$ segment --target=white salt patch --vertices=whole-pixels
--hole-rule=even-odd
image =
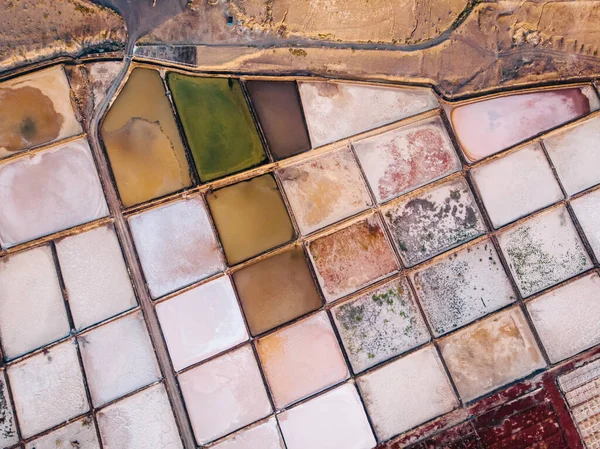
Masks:
[[[84,138],[58,145],[50,149],[0,164],[0,241],[6,248],[103,217],[109,213],[92,155],[87,142]]]
[[[438,107],[439,103],[431,90],[422,88],[398,88],[361,84],[330,82],[299,82],[299,89],[313,148],[353,135]]]
[[[224,269],[224,259],[208,216],[206,208],[200,196],[179,200],[134,216],[129,219],[136,247],[151,295],[155,298],[179,289],[194,282],[210,276]]]
[[[108,90],[124,65],[121,61],[102,61],[85,65],[89,72],[89,78],[92,88],[94,108],[97,108],[105,98]]]
[[[276,405],[279,409],[319,391],[344,380],[348,377],[348,370],[330,322],[325,311],[317,314],[286,327],[258,340],[257,347],[259,358]]]
[[[567,194],[572,195],[600,183],[600,136],[600,117],[595,117],[562,132],[544,139],[544,143]]]
[[[416,291],[435,336],[438,336],[465,325],[516,300],[516,295],[493,246],[489,239],[456,252],[439,261],[410,274]]]
[[[377,201],[381,203],[460,170],[461,165],[450,138],[440,118],[436,118],[423,120],[411,125],[400,127],[377,135],[353,142],[354,149]]]
[[[248,335],[240,309],[230,280],[227,275],[193,289],[157,305],[156,310],[174,367],[176,371],[208,358],[248,339]]]
[[[371,204],[371,200],[358,165],[348,147],[326,154],[299,164],[281,169],[277,172],[302,234],[306,234],[356,214],[368,208]]]
[[[499,234],[498,241],[521,293],[526,297],[567,279],[592,267],[589,257],[565,208],[563,206],[541,214]]]
[[[571,204],[577,218],[597,259],[600,259],[600,190],[596,190],[572,201]]]
[[[510,309],[500,312],[455,333],[440,341],[440,351],[463,401],[470,401],[527,375],[546,366],[531,330],[520,308],[516,306]]]
[[[379,440],[383,441],[443,414],[449,412],[458,406],[458,402],[435,348],[430,345],[402,358],[385,365],[359,378],[358,384]]]
[[[57,113],[61,115],[63,120],[57,137],[49,142],[53,142],[59,140],[82,133],[82,129],[75,116],[71,100],[71,93],[68,81],[64,72],[62,64],[14,79],[1,84],[0,88],[5,89],[18,89],[27,87],[40,90],[44,96],[48,97],[52,103],[52,107]],[[0,146],[0,159],[14,153]]]
[[[537,298],[527,304],[528,309],[534,325],[552,362],[556,363],[600,343],[600,282],[600,278],[597,273],[593,273]]]
[[[99,428],[104,449],[183,449],[179,433],[164,386],[162,384],[158,384],[110,405],[99,412],[97,416]]]
[[[377,445],[370,427],[363,407],[355,387],[352,383],[348,383],[281,413],[278,417],[282,432],[288,449],[372,449]]]
[[[19,442],[19,439],[17,433],[14,412],[11,405],[4,372],[5,371],[0,371],[0,448],[7,448]]]
[[[68,237],[56,243],[56,247],[62,274],[67,292],[70,308],[76,329],[81,329],[97,323],[136,306],[136,299],[115,231],[112,226],[103,226],[87,232]]]
[[[355,372],[359,372],[422,344],[430,340],[430,336],[425,322],[418,310],[406,278],[402,278],[389,282],[374,290],[364,294],[353,300],[344,303],[332,309],[334,320],[350,362]]]
[[[37,354],[32,357],[8,367],[7,372],[12,391],[22,436],[28,438],[86,412],[89,408],[75,344],[73,341],[67,341],[50,349],[46,352]]]
[[[79,337],[81,352],[93,404],[97,407],[158,380],[161,375],[152,344],[141,312],[136,312],[95,329]]]
[[[244,430],[212,447],[214,449],[285,449],[278,427],[276,419],[273,417],[267,421],[260,424]]]
[[[201,445],[215,440],[260,419],[270,414],[272,410],[254,354],[250,346],[245,346],[179,375],[179,382],[196,440]]]
[[[480,193],[493,225],[497,228],[563,199],[563,194],[540,145],[536,143],[508,155],[476,168],[471,171],[476,186]]]
[[[0,262],[0,338],[5,359],[11,359],[69,335],[69,325],[61,290],[51,251],[49,246],[43,246],[7,257]]]
[[[61,428],[51,432],[26,444],[25,449],[100,449],[95,427],[91,418],[87,417],[71,423]]]

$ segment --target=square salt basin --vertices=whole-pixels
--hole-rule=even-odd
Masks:
[[[394,273],[398,270],[398,265],[380,220],[376,214],[365,219],[310,242],[308,246],[310,257],[326,300],[331,302]]]
[[[171,449],[184,449],[166,391],[162,384],[157,384],[105,407],[97,415],[99,429],[104,449],[148,449],[152,448]]]
[[[474,183],[481,196],[486,209],[495,229],[500,227],[561,200],[564,196],[540,145],[535,143],[512,153],[475,168],[471,172]]]
[[[467,159],[473,162],[484,158],[532,137],[540,133],[585,115],[598,108],[600,102],[591,85],[579,87],[541,90],[534,92],[511,94],[449,107],[449,116],[458,140]]]
[[[406,279],[400,278],[386,283],[372,290],[331,309],[334,320],[354,372],[360,372],[381,362],[428,342],[430,337],[427,327],[416,305],[415,300]]]
[[[260,334],[319,308],[323,303],[301,246],[294,247],[250,265],[246,266],[232,275],[249,328],[253,335]]]
[[[426,316],[436,337],[463,326],[500,308],[515,301],[517,296],[490,240],[485,240],[443,257],[411,274],[412,281]]]
[[[273,177],[267,174],[220,189],[207,194],[207,200],[229,264],[233,265],[288,242],[294,237],[294,230],[285,205]]]
[[[544,144],[551,159],[562,184],[567,194],[572,195],[600,183],[600,146],[600,117],[595,117],[558,133],[543,139]]]
[[[111,401],[141,388],[160,379],[161,374],[152,344],[141,312],[137,312],[94,329],[78,337],[83,363],[87,378],[93,405],[99,407]]]
[[[485,232],[485,226],[478,207],[471,191],[463,177],[431,188],[417,194],[402,198],[383,209],[385,220],[404,264],[409,267],[469,241],[479,236]]]
[[[421,88],[381,86],[368,84],[317,81],[319,82],[299,82],[299,90],[313,147],[317,147],[429,110],[433,109],[439,106],[438,100],[431,89]]]
[[[440,359],[434,347],[430,345],[426,347],[376,369],[358,378],[358,385],[379,441],[384,441],[434,418],[451,411],[458,406],[458,402]]]
[[[600,190],[595,190],[576,199],[570,202],[579,223],[597,259],[600,259]]]
[[[8,367],[7,373],[11,388],[22,437],[28,438],[86,412],[89,408],[75,343],[70,340]]]
[[[377,135],[359,140],[353,141],[353,146],[371,189],[379,204],[384,202],[462,169],[461,164],[455,151],[451,140],[440,118],[436,117],[393,129]]]
[[[213,441],[265,417],[273,411],[253,352],[250,346],[247,345],[191,369],[179,375],[179,382],[196,441],[200,446]]]
[[[6,379],[5,375],[3,370],[0,370],[0,417],[3,417],[0,420],[0,448],[7,448],[19,443],[19,438],[17,431],[15,417],[11,402],[10,403]]]
[[[67,237],[56,242],[56,249],[63,279],[69,300],[69,306],[76,329],[80,330],[135,307],[137,303],[128,272],[115,231],[112,225],[107,225],[85,232]]]
[[[175,371],[177,371],[208,358],[247,340],[248,336],[242,315],[231,282],[226,275],[187,291],[172,298],[162,302],[156,306],[156,311]]]
[[[0,265],[0,324],[0,337],[4,359],[12,359],[69,335],[70,327],[59,281],[50,247],[46,245],[5,257]]]
[[[100,445],[98,439],[95,426],[91,417],[86,417],[66,425],[43,436],[33,440],[26,444],[25,449],[100,449]]]
[[[274,159],[278,160],[302,153],[310,149],[310,142],[307,129],[304,120],[298,89],[295,81],[275,81],[247,80],[245,84],[258,117],[267,142]]]
[[[355,386],[351,383],[347,383],[281,413],[278,418],[285,441],[287,449],[331,449],[335,448],[352,449],[373,449],[377,445],[372,432],[365,412]]]
[[[290,404],[344,380],[348,377],[348,370],[334,332],[326,312],[319,313],[275,332],[258,340],[256,346],[258,355],[277,409],[281,409]]]
[[[151,296],[156,298],[175,291],[223,270],[225,266],[223,257],[205,205],[200,196],[195,196],[159,206],[128,218],[137,251]]]
[[[0,242],[5,247],[10,247],[81,224],[101,218],[108,214],[108,209],[89,146],[85,139],[77,139],[45,150],[0,163]]]
[[[211,449],[286,449],[283,442],[277,423],[276,418],[272,417],[266,421],[245,429],[211,447]]]
[[[498,237],[499,244],[519,289],[524,297],[529,296],[574,276],[592,267],[590,259],[565,208],[562,206],[526,220],[518,225],[502,232]]]
[[[371,199],[357,163],[350,149],[346,147],[276,171],[281,182],[301,232],[305,235],[331,224],[361,212],[371,206]]]
[[[112,172],[123,206],[128,207],[183,189],[191,184],[190,170],[184,147],[161,76],[158,71],[146,68],[137,67],[132,72],[111,106],[101,124],[101,136],[110,161]]]
[[[461,397],[465,401],[470,401],[527,375],[546,366],[545,362],[527,322],[520,308],[515,307],[496,314],[457,332],[440,341],[440,350]]]
[[[62,66],[58,65],[45,70],[41,70],[0,84],[0,159],[21,151],[82,133],[82,129],[75,116],[71,99],[71,91]]]
[[[534,325],[547,352],[551,362],[555,363],[572,356],[600,343],[600,322],[598,318],[600,314],[600,276],[596,273],[592,273],[538,297],[527,303],[528,310]]]

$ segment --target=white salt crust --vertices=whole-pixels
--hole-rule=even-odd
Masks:
[[[458,402],[440,359],[434,347],[430,345],[426,347],[385,365],[360,377],[357,382],[379,441],[383,441],[452,410],[457,406]]]
[[[600,282],[600,278],[596,272],[588,275],[532,300],[527,306],[534,325],[551,361],[555,363],[565,359],[600,343]]]
[[[152,344],[141,312],[136,313],[119,319],[94,329],[78,337],[84,367],[93,404],[97,407],[158,380],[162,377]]]
[[[590,245],[597,259],[600,259],[600,190],[596,190],[572,201],[571,204],[578,221],[581,226]]]
[[[593,266],[564,205],[547,212],[543,213],[499,234],[497,238],[502,251],[520,291],[526,297],[538,292],[578,274]]]
[[[9,247],[104,217],[109,213],[93,159],[87,141],[82,138],[74,141],[61,144],[46,150],[7,161],[0,165],[0,241],[4,247]]]
[[[229,277],[224,276],[185,292],[156,306],[156,310],[174,368],[177,371],[208,358],[234,346],[248,339],[248,335],[240,309]]]
[[[26,444],[25,449],[100,449],[100,447],[94,423],[90,417],[87,417],[73,422],[61,428],[51,432]]]
[[[41,91],[43,95],[50,99],[53,109],[62,116],[63,120],[57,137],[49,142],[53,142],[59,140],[82,133],[82,129],[76,118],[71,100],[71,94],[69,84],[61,64],[47,69],[38,71],[0,84],[0,89],[19,89],[27,87],[37,89]],[[0,159],[15,153],[9,151],[4,147],[0,147]],[[0,93],[0,102],[3,96]]]
[[[273,416],[266,421],[259,424],[243,430],[215,445],[210,449],[286,449],[279,431],[276,419]]]
[[[251,347],[247,345],[221,356],[179,375],[179,383],[197,443],[201,445],[215,440],[267,416],[273,411],[254,355]]]
[[[173,413],[163,384],[158,384],[144,390],[108,406],[100,411],[97,416],[99,428],[104,449],[182,449],[183,447]]]
[[[439,336],[463,326],[516,300],[516,295],[493,246],[488,239],[452,254],[410,274],[421,304],[435,336]]]
[[[572,195],[600,183],[600,144],[600,117],[595,117],[557,134],[548,137],[544,139],[545,146],[557,172],[563,186],[568,195]]]
[[[305,235],[367,209],[371,204],[371,200],[358,165],[350,149],[347,147],[277,171],[301,232]]]
[[[129,220],[135,244],[151,295],[156,298],[179,289],[194,282],[210,276],[224,269],[224,260],[205,206],[200,196],[178,200],[133,216]]]
[[[23,438],[28,438],[86,412],[89,408],[75,343],[69,340],[39,354],[8,367],[7,373],[12,392],[19,424]]]
[[[461,165],[450,138],[440,118],[436,117],[398,128],[377,135],[354,141],[353,146],[372,191],[379,203],[384,202],[460,170]]]
[[[472,170],[471,174],[492,222],[496,229],[504,225],[563,199],[563,194],[543,151],[539,144],[535,143],[510,154],[478,167]]]
[[[50,247],[43,246],[9,256],[0,263],[0,339],[5,359],[11,359],[69,335],[69,324],[63,298]]]
[[[103,226],[89,231],[71,236],[56,242],[56,248],[63,278],[67,292],[71,312],[76,329],[80,330],[135,307],[136,303],[135,296],[117,237],[112,226]]]
[[[7,448],[19,442],[16,426],[14,412],[11,405],[4,371],[0,370],[0,448]]]
[[[349,83],[327,82],[298,82],[299,89],[307,124],[313,148],[353,135],[435,108],[439,106],[437,99],[430,89],[405,87],[401,88]]]
[[[299,405],[283,412],[277,417],[288,449],[372,449],[377,445],[370,427],[362,404],[355,387],[352,383],[347,383]]]

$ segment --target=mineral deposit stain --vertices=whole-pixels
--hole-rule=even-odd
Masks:
[[[234,273],[233,278],[251,332],[255,335],[266,331],[318,308],[321,304],[321,299],[302,250],[299,246],[268,258]]]
[[[190,185],[191,179],[184,149],[159,72],[149,69],[135,68],[131,74],[125,86],[120,93],[102,123],[101,133],[110,161],[113,173],[123,205],[127,207],[173,192]]]
[[[503,96],[456,107],[451,113],[451,120],[462,148],[469,160],[476,161],[529,138],[539,133],[584,115],[598,108],[598,98],[590,87],[542,91],[533,93]]]
[[[454,150],[450,139],[439,117],[420,122],[414,125],[403,127],[352,143],[368,180],[379,202],[383,202],[433,181],[458,170],[460,166],[460,162]]]
[[[480,213],[470,190],[465,180],[461,178],[431,189],[417,196],[403,201],[387,208],[384,214],[402,258],[407,265],[411,266],[481,235],[486,230]]]
[[[253,105],[257,112],[258,117],[269,147],[275,159],[281,159],[298,154],[310,149],[310,143],[300,102],[299,94],[295,82],[291,81],[276,82],[252,80],[245,82]]]
[[[204,182],[219,178],[257,165],[265,160],[266,156],[251,114],[242,91],[240,83],[237,79],[193,77],[176,73],[169,73],[167,79],[178,112],[201,180]]]
[[[371,283],[397,270],[398,266],[379,219],[373,216],[314,241],[309,244],[309,249],[321,286],[328,301],[332,301]]]
[[[240,262],[289,241],[293,238],[294,232],[290,218],[274,179],[271,175],[264,175],[248,181],[241,182],[212,192],[206,196],[228,261],[230,265]]]

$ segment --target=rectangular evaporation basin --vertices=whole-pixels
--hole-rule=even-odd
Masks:
[[[82,129],[75,116],[71,102],[69,85],[62,66],[53,67],[0,84],[0,159],[24,150],[82,133]]]
[[[103,217],[108,214],[108,209],[88,144],[85,139],[78,139],[31,155],[27,155],[0,165],[0,241],[6,248]]]
[[[269,81],[251,80],[246,82],[246,87],[249,93],[251,101],[257,113],[259,120],[270,150],[274,158],[278,160],[302,153],[310,149],[310,143],[298,92],[295,81]]]
[[[127,207],[171,193],[191,185],[190,170],[185,151],[160,74],[155,70],[135,68],[105,117],[101,127],[101,135],[109,157],[112,170],[123,206]]]
[[[228,78],[210,78],[189,76],[170,72],[166,78],[201,180],[205,182],[226,176],[260,164],[266,157],[258,132],[242,90],[239,80]]]

